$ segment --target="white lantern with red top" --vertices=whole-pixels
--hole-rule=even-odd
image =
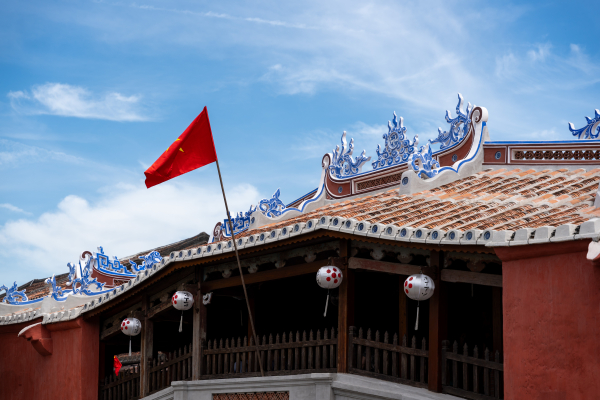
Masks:
[[[343,277],[342,272],[338,267],[332,266],[324,266],[319,269],[316,276],[316,280],[318,285],[323,288],[328,290],[328,291],[324,316],[326,316],[329,299],[329,290],[334,289],[340,286],[342,282]]]
[[[433,280],[429,276],[422,274],[416,274],[410,276],[405,280],[404,287],[404,292],[410,299],[418,301],[426,300],[432,297],[434,293],[435,287]],[[417,309],[417,314],[416,319],[415,330],[418,330],[419,312],[419,303]]]
[[[141,331],[141,323],[138,319],[134,318],[127,318],[123,320],[120,328],[123,333],[130,337],[129,350],[129,354],[131,357],[131,336],[137,336]]]
[[[179,332],[182,332],[183,315],[183,311],[191,309],[193,305],[194,300],[193,296],[190,292],[186,291],[176,291],[172,298],[172,304],[177,310],[181,310],[182,312],[179,330]]]

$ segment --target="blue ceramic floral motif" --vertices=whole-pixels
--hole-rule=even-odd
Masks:
[[[590,118],[586,116],[587,125],[580,129],[576,130],[573,124],[569,122],[569,129],[573,135],[578,137],[578,139],[598,139],[600,135],[600,110],[596,109],[594,118]]]
[[[12,287],[7,287],[4,285],[0,286],[0,290],[6,290],[6,295],[3,300],[4,303],[17,304],[21,302],[28,301],[28,299],[25,294],[25,290],[19,291],[16,281],[15,281]]]
[[[459,92],[458,95],[458,103],[456,107],[457,118],[451,118],[450,111],[447,110],[445,119],[450,125],[450,130],[442,132],[441,128],[438,128],[438,137],[430,142],[433,144],[436,143],[440,143],[440,150],[443,150],[452,146],[461,141],[468,133],[471,122],[471,114],[475,106],[468,103],[465,113],[462,111],[463,97]]]
[[[348,146],[346,136],[346,132],[344,131],[341,138],[341,150],[338,144],[333,151],[333,156],[329,170],[332,175],[337,178],[342,178],[356,175],[360,173],[364,164],[372,158],[365,155],[366,151],[364,149],[361,155],[354,158],[352,156],[354,147],[353,138]]]
[[[279,199],[280,193],[280,189],[277,190],[273,195],[271,199],[264,199],[260,200],[258,208],[265,216],[273,218],[274,217],[278,217],[282,215],[284,210],[285,210],[285,206],[283,202]]]
[[[394,111],[394,117],[392,122],[388,121],[388,133],[383,135],[385,142],[385,148],[382,150],[379,144],[376,151],[379,159],[371,164],[375,170],[407,162],[409,157],[415,150],[415,148],[418,144],[418,135],[415,135],[412,141],[406,136],[407,128],[403,126],[403,117],[398,117]]]

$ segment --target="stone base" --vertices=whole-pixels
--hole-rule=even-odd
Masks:
[[[331,373],[313,373],[313,374],[267,377],[188,381],[173,382],[172,386],[144,398],[148,400],[213,400],[213,394],[222,393],[288,392],[290,400],[382,400],[386,399],[395,400],[443,400],[460,399],[457,397],[428,391],[428,390],[356,375]]]

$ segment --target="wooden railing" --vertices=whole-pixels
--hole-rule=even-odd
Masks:
[[[455,341],[451,350],[449,348],[449,341],[442,341],[442,389],[444,393],[451,394],[474,400],[503,399],[503,363],[502,363],[500,354],[497,350],[493,361],[490,360],[490,351],[486,348],[484,352],[484,359],[479,358],[477,345],[473,348],[473,356],[469,356],[469,351],[467,343],[463,347],[463,353],[459,354],[458,347],[458,343]]]
[[[349,327],[348,359],[349,373],[372,377],[419,387],[427,387],[427,368],[428,352],[425,337],[421,342],[421,348],[417,349],[417,339],[413,335],[411,346],[407,346],[407,338],[405,334],[402,340],[402,344],[398,344],[398,337],[395,333],[390,344],[387,331],[383,336],[383,341],[380,341],[380,334],[377,330],[373,341],[371,331],[367,330],[366,338],[363,338],[363,329],[359,329],[357,338],[355,327]]]
[[[337,372],[337,338],[333,327],[330,331],[325,330],[321,338],[321,331],[317,330],[315,338],[311,329],[307,339],[306,330],[301,335],[297,331],[294,339],[293,333],[276,335],[274,341],[272,333],[268,339],[264,335],[258,347],[265,375],[286,375],[319,372]],[[208,341],[208,345],[203,351],[202,361],[203,365],[201,379],[228,378],[235,377],[260,376],[260,369],[253,340],[245,338],[232,339]]]
[[[174,352],[166,353],[153,360],[149,370],[149,392],[153,393],[162,389],[170,386],[172,381],[190,380],[192,375],[192,346],[190,344]]]
[[[134,400],[139,398],[140,394],[140,376],[139,372],[134,373],[133,369],[126,371],[122,371],[117,377],[113,374],[105,378],[104,383],[100,387],[99,400]]]

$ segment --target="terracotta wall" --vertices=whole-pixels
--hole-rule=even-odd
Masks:
[[[589,240],[556,244],[514,247],[495,250],[503,261],[503,292],[505,371],[505,399],[560,400],[599,399],[600,393],[600,266],[595,266],[585,258]]]
[[[66,323],[53,324],[50,333],[52,340],[52,355],[43,356],[37,352],[29,341],[17,335],[21,329],[41,320],[14,325],[0,327],[0,400],[21,400],[28,399],[45,400],[58,399],[97,400],[98,384],[99,325],[97,320],[84,320],[80,318]]]

